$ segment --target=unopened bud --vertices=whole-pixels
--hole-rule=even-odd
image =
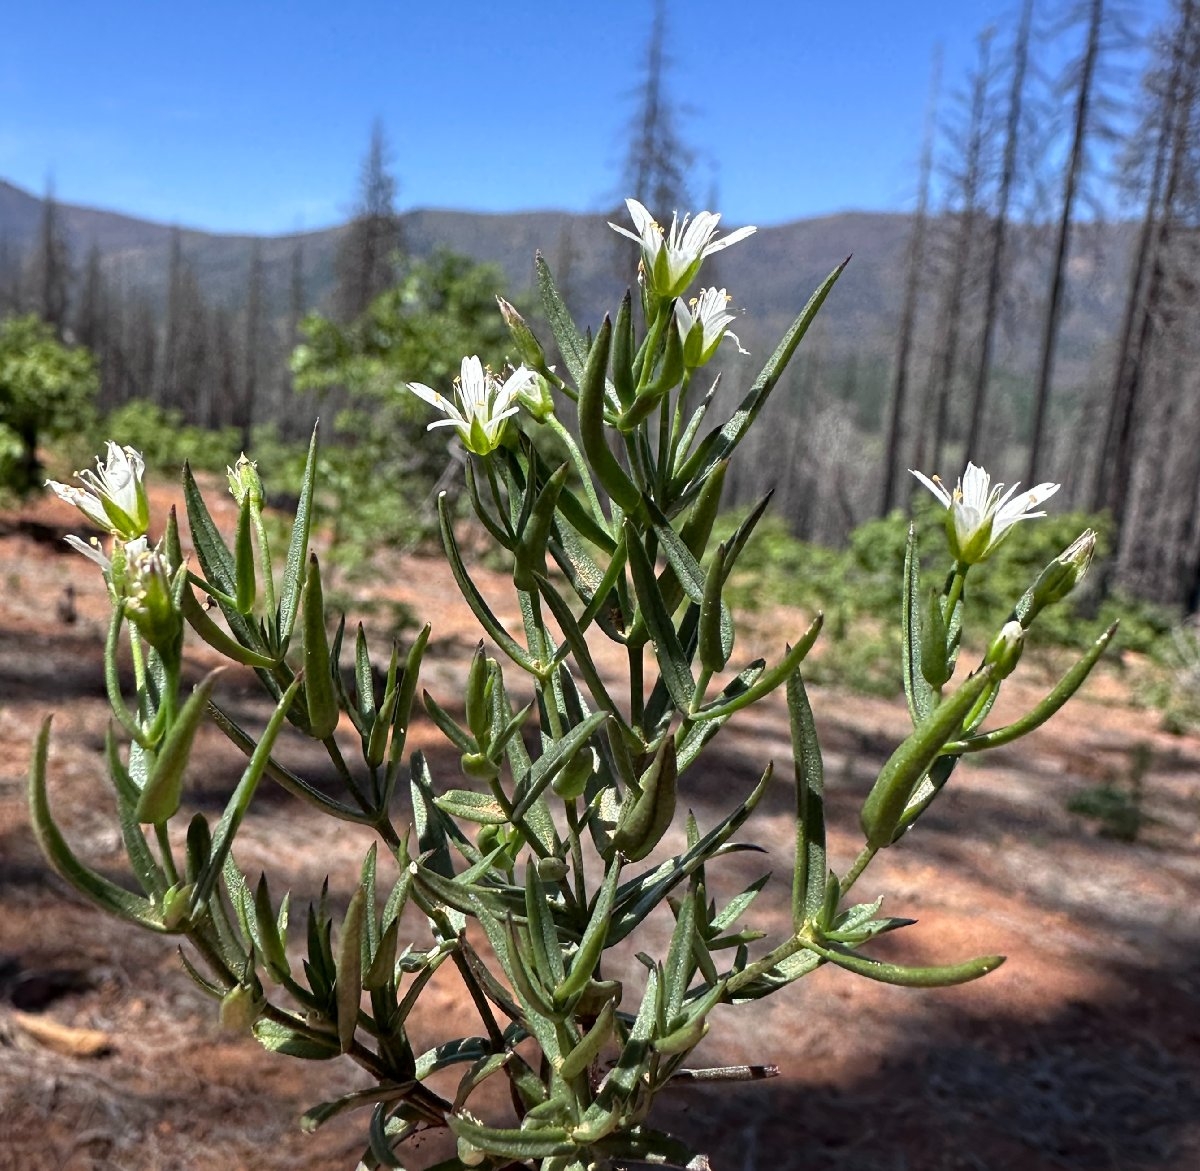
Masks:
[[[561,881],[566,875],[568,869],[564,860],[555,856],[550,856],[536,860],[536,871],[539,878],[543,881],[553,883]]]
[[[260,1015],[263,1007],[263,999],[259,992],[248,986],[239,984],[225,994],[221,1001],[219,1012],[220,1025],[228,1031],[239,1033],[248,1032]]]
[[[508,328],[524,365],[542,373],[547,365],[544,350],[517,309],[503,297],[497,296],[496,300],[505,323]]]
[[[160,548],[145,548],[140,544],[135,551],[126,548],[127,558],[124,573],[124,588],[127,614],[148,644],[163,654],[174,653],[182,636],[183,625],[182,610],[176,600],[166,555]]]
[[[465,776],[471,779],[484,782],[490,782],[499,776],[500,770],[498,765],[483,753],[464,753],[460,759],[460,766]]]
[[[1094,557],[1097,536],[1093,529],[1087,529],[1065,550],[1043,570],[1033,588],[1033,598],[1035,606],[1039,610],[1063,599],[1074,589],[1086,574]]]
[[[1024,638],[1024,628],[1016,620],[1005,623],[989,647],[984,659],[984,663],[993,667],[993,679],[1000,680],[1006,678],[1015,668],[1023,652]]]
[[[263,499],[263,486],[257,471],[257,464],[249,459],[242,453],[233,468],[227,467],[227,477],[231,493],[240,507],[247,494],[255,506],[261,506]]]
[[[168,889],[162,896],[162,919],[163,925],[167,930],[172,930],[180,926],[190,914],[190,906],[194,889],[194,883],[188,883],[183,885],[177,884]]]

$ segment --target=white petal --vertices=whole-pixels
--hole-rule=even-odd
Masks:
[[[706,257],[748,237],[757,231],[756,226],[748,226],[736,230],[728,235],[710,243],[705,248],[703,254]]]
[[[953,501],[950,492],[941,484],[935,482],[921,472],[913,469],[908,470],[929,490],[939,499],[944,506],[950,507]]]
[[[111,569],[111,562],[96,545],[85,542],[79,537],[72,535],[67,535],[64,539],[70,546],[97,564],[106,572]]]

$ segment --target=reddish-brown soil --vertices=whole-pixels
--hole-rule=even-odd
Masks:
[[[858,891],[920,924],[881,941],[874,953],[911,962],[943,962],[996,951],[1009,957],[1000,971],[968,986],[931,992],[881,986],[828,967],[759,1006],[719,1010],[699,1055],[707,1063],[776,1062],[783,1074],[775,1081],[678,1091],[656,1119],[711,1156],[716,1171],[1018,1169],[1037,1171],[1191,1170],[1200,1167],[1200,738],[1168,737],[1150,713],[1129,708],[1120,670],[1106,665],[1078,700],[1035,736],[962,767],[919,829],[877,861]],[[363,1114],[343,1116],[311,1136],[296,1126],[303,1108],[365,1083],[354,1066],[282,1059],[218,1028],[215,1007],[184,974],[172,942],[104,917],[51,872],[34,843],[25,806],[26,770],[38,722],[55,712],[49,786],[55,811],[76,850],[98,869],[119,876],[124,862],[101,767],[106,717],[101,658],[108,611],[97,571],[61,542],[67,510],[47,503],[0,518],[0,1171],[275,1171],[350,1171],[363,1145]],[[236,854],[245,872],[270,871],[273,892],[289,887],[299,909],[329,874],[333,891],[351,889],[368,837],[265,788],[240,833]],[[903,704],[821,689],[812,698],[826,748],[831,847],[841,868],[854,853],[858,807],[878,766],[908,726]],[[735,719],[687,781],[686,800],[704,825],[750,787],[769,758],[790,774],[786,711],[777,700]],[[410,557],[388,574],[382,599],[403,601],[435,627],[424,685],[449,703],[476,635],[446,571],[435,560]],[[771,931],[787,924],[791,786],[780,778],[745,831],[770,852],[736,854],[712,869],[732,893],[770,868],[778,876],[746,918]],[[1108,839],[1065,807],[1071,796],[1104,780],[1121,781],[1148,760],[1141,791],[1147,823],[1134,844]],[[477,1029],[449,964],[432,983],[413,1029],[419,1045]],[[186,800],[216,817],[241,768],[215,731],[204,737]],[[1005,692],[1013,711],[1050,685],[1048,664],[1027,661]],[[780,609],[755,632],[774,655],[802,617]],[[244,677],[225,677],[223,698],[251,718],[265,710]],[[435,774],[451,784],[458,767],[427,727],[416,734],[434,756]],[[433,1139],[412,1153],[413,1168],[445,1156],[445,1144]],[[501,578],[480,572],[505,618]],[[67,587],[74,589],[76,621],[62,619]],[[650,923],[651,950],[666,931]]]

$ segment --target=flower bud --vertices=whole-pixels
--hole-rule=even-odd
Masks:
[[[233,468],[227,467],[227,477],[231,493],[240,507],[247,495],[254,506],[261,507],[263,500],[263,486],[257,471],[257,464],[249,459],[242,453]]]
[[[482,752],[475,753],[464,753],[460,759],[460,766],[464,775],[471,779],[484,782],[490,782],[499,776],[500,770],[498,765]]]
[[[264,1002],[259,990],[239,984],[226,993],[221,1002],[219,1012],[220,1025],[228,1031],[238,1033],[248,1032],[261,1014]]]
[[[190,914],[190,905],[194,889],[194,883],[172,885],[162,896],[162,925],[168,930],[173,930],[181,925]]]
[[[993,667],[993,679],[998,681],[1008,677],[1015,668],[1023,652],[1024,638],[1024,629],[1018,621],[1013,620],[1005,623],[989,647],[984,660],[985,664]]]
[[[523,364],[539,372],[546,371],[546,357],[542,347],[517,309],[503,297],[497,295],[496,299],[502,316],[508,328],[522,360]]]
[[[551,782],[552,789],[560,797],[567,800],[580,798],[584,794],[587,783],[599,768],[599,757],[593,748],[584,748],[573,756],[554,777]]]
[[[1074,589],[1086,574],[1094,557],[1097,535],[1090,527],[1043,570],[1033,588],[1033,599],[1035,607],[1039,610],[1063,599]]]
[[[545,882],[554,883],[561,881],[567,875],[568,869],[564,860],[555,856],[548,856],[544,858],[539,858],[536,863],[536,872],[539,879]]]
[[[126,613],[148,643],[162,654],[173,654],[177,650],[183,627],[182,611],[175,598],[166,557],[161,548],[147,548],[142,544],[131,553],[128,546],[123,588],[126,599]]]

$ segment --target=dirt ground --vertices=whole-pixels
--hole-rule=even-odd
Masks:
[[[828,967],[757,1007],[718,1010],[699,1056],[706,1063],[774,1062],[782,1069],[778,1080],[677,1091],[655,1120],[711,1156],[716,1171],[940,1171],[953,1168],[1044,1171],[1195,1170],[1200,1162],[1200,738],[1166,735],[1152,713],[1131,709],[1119,665],[1106,665],[1077,701],[1031,738],[963,766],[918,830],[878,860],[855,892],[920,923],[879,943],[874,953],[908,962],[949,962],[996,951],[1009,957],[999,972],[968,986],[931,992],[885,987]],[[71,518],[45,502],[0,518],[0,1171],[351,1171],[363,1146],[364,1115],[348,1114],[309,1136],[296,1123],[305,1107],[366,1083],[353,1066],[282,1059],[218,1028],[215,1005],[190,982],[170,941],[104,918],[52,873],[33,842],[25,806],[26,771],[37,724],[52,710],[51,802],[75,850],[104,872],[119,876],[123,859],[102,772],[105,701],[101,660],[108,612],[97,571],[60,541]],[[326,821],[280,792],[263,789],[238,839],[237,860],[252,875],[264,867],[301,908],[329,874],[332,890],[349,890],[369,840],[351,827]],[[853,856],[858,807],[878,766],[908,726],[903,704],[822,690],[812,696],[826,751],[831,848],[841,868]],[[786,714],[781,699],[734,718],[684,794],[703,827],[751,786],[769,758],[790,775]],[[424,685],[448,703],[476,636],[448,575],[435,560],[410,557],[389,578],[383,600],[402,600],[435,625]],[[792,831],[790,783],[779,779],[744,832],[767,846],[769,855],[738,854],[717,865],[731,893],[772,868],[778,876],[746,918],[769,931],[786,925]],[[1148,762],[1141,787],[1147,825],[1134,843],[1110,840],[1066,808],[1070,797],[1105,780],[1121,781]],[[192,774],[186,801],[216,817],[240,772],[239,758],[214,731],[203,740],[204,765]],[[436,976],[413,1030],[416,1044],[434,1044],[471,1012],[449,964]],[[1015,706],[1050,686],[1049,666],[1032,661],[1009,683]],[[754,632],[773,656],[801,617],[778,610]],[[222,680],[224,700],[251,717],[263,710],[243,677]],[[417,734],[447,785],[458,769],[427,726]],[[445,1144],[433,1139],[413,1153],[412,1168],[444,1158]]]

